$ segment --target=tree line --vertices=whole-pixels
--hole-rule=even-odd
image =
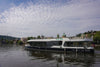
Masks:
[[[83,37],[81,36],[89,38],[93,36],[93,43],[98,44],[100,44],[100,31],[96,31],[90,30],[92,31],[89,31],[82,33],[77,34],[75,37]],[[24,42],[20,39],[22,38],[18,38],[9,36],[1,36],[0,34],[0,44],[10,44],[14,43],[19,44],[23,44]],[[55,38],[53,37],[47,37],[43,35],[39,35],[36,37],[34,37],[30,36],[32,37],[27,37],[27,40],[34,39],[44,39]],[[58,33],[56,36],[56,38],[62,38],[66,37],[66,34],[64,32],[62,36],[61,37]]]
[[[82,33],[77,34],[76,37],[81,37],[83,34],[83,37],[85,37],[89,38],[93,36],[93,43],[98,44],[100,44],[100,31],[96,31],[90,30],[92,31],[89,31]]]

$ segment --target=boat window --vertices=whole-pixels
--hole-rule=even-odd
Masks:
[[[73,46],[73,42],[65,42],[64,46],[72,47]]]
[[[53,41],[51,42],[30,42],[31,47],[32,46],[36,46],[45,47],[49,46],[47,47],[55,45],[58,46],[62,45],[62,41]]]
[[[84,42],[84,46],[88,46],[87,47],[91,46],[91,42]]]
[[[38,46],[45,47],[46,46],[46,42],[30,42],[30,45],[33,46]]]
[[[79,42],[77,46],[79,47],[83,47],[83,45],[84,47],[83,42]]]
[[[86,46],[89,47],[91,43],[89,42],[65,42],[64,46],[73,47],[82,47]]]
[[[55,45],[57,46],[62,45],[62,41],[51,41],[53,42],[48,42],[46,43],[50,46]]]

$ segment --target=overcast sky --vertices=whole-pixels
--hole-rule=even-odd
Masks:
[[[100,30],[100,0],[0,0],[0,35],[6,35],[20,37],[35,36],[39,35],[52,36],[57,36],[55,35],[60,34],[60,36],[64,33],[66,33],[67,36],[72,36],[77,34],[80,33],[91,30]]]

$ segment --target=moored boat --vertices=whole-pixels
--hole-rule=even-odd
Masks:
[[[28,42],[30,46],[25,46],[26,48],[33,49],[45,50],[58,51],[65,51],[65,52],[69,51],[82,52],[94,52],[94,47],[91,42],[94,40],[92,39],[86,39],[88,38],[80,39],[74,39],[64,38],[61,38],[57,39],[33,39],[26,41]]]

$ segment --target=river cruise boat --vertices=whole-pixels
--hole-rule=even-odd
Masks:
[[[27,48],[33,49],[46,50],[60,51],[65,51],[65,52],[69,51],[82,52],[94,52],[94,46],[91,42],[94,40],[92,39],[86,39],[88,38],[80,39],[76,39],[64,38],[61,38],[57,39],[32,39],[27,41],[28,44],[29,42],[29,45],[24,46]]]

